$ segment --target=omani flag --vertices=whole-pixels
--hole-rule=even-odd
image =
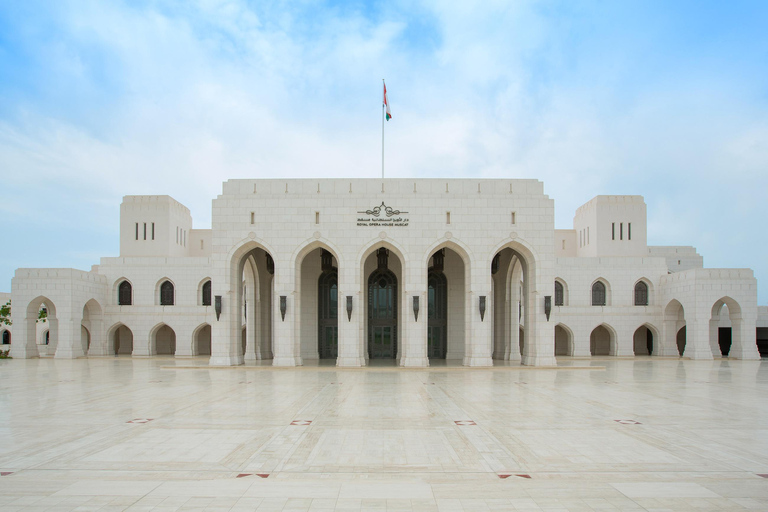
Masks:
[[[384,83],[383,95],[383,99],[386,110],[386,120],[388,121],[392,118],[388,100],[387,95],[386,85]]]

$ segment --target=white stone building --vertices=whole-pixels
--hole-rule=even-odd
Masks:
[[[721,345],[731,358],[759,359],[756,341],[758,314],[756,281],[750,269],[704,269],[702,257],[691,247],[649,247],[646,241],[646,206],[641,196],[597,196],[577,210],[572,230],[554,229],[554,204],[537,180],[229,180],[213,203],[212,229],[193,229],[189,210],[168,196],[126,196],[120,208],[120,257],[106,257],[88,272],[71,269],[18,269],[12,281],[12,357],[36,357],[42,352],[60,357],[173,354],[178,357],[210,354],[211,365],[237,365],[249,360],[271,359],[276,366],[292,366],[321,358],[335,360],[338,366],[364,366],[372,359],[389,359],[402,366],[424,367],[439,359],[458,360],[469,366],[492,366],[493,359],[519,361],[527,365],[553,365],[556,355],[585,356],[681,355],[698,359],[721,357]],[[37,320],[40,307],[47,307],[48,318],[43,328]]]

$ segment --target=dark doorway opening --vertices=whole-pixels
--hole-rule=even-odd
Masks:
[[[397,279],[394,273],[388,269],[381,267],[370,274],[368,281],[368,351],[370,359],[395,359],[397,351]]]
[[[445,359],[447,352],[447,279],[444,273],[439,270],[431,269],[428,275],[428,335],[427,350],[429,359]]]
[[[332,267],[323,271],[318,280],[318,353],[320,359],[336,359],[338,355],[338,275],[336,267]],[[325,257],[326,250],[323,254]]]
[[[721,355],[724,357],[728,356],[732,343],[732,327],[718,327],[718,341],[720,349]]]

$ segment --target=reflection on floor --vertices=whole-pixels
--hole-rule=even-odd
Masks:
[[[634,510],[768,510],[768,362],[704,361],[644,358],[559,359],[559,370],[501,367],[467,370],[450,361],[420,370],[399,370],[389,361],[358,370],[337,369],[334,361],[317,361],[298,370],[264,371],[269,367],[205,368],[205,359],[120,358],[9,360],[0,362],[0,510],[268,510],[551,511]]]

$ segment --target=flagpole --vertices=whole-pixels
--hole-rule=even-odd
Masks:
[[[382,103],[382,179],[384,179],[384,135],[385,115],[385,107],[384,98],[383,96]],[[385,83],[383,78],[382,80],[383,84],[383,87],[385,87]]]

